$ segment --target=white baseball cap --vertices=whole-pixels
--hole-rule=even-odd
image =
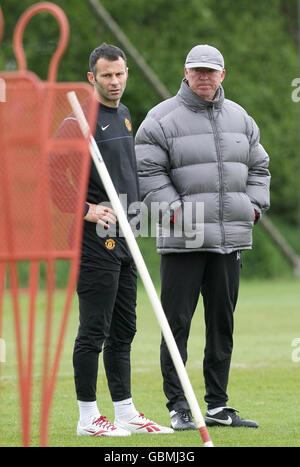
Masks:
[[[198,45],[192,48],[186,57],[185,68],[197,68],[201,67],[206,68],[210,68],[221,71],[224,69],[224,59],[222,55],[218,49],[209,45],[205,44],[206,45]]]

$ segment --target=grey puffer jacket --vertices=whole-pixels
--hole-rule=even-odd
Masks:
[[[252,249],[252,231],[255,219],[255,209],[260,217],[269,207],[270,174],[268,169],[269,157],[259,141],[259,130],[255,122],[241,106],[225,98],[222,86],[220,86],[213,101],[204,100],[194,93],[184,79],[177,95],[159,104],[149,112],[138,130],[136,137],[136,150],[141,196],[150,213],[151,203],[163,203],[171,209],[166,215],[177,214],[175,224],[166,223],[164,215],[158,225],[157,242],[158,252],[164,254],[175,252],[198,251],[208,251],[225,254],[238,250]],[[194,208],[192,217],[183,215],[187,204],[195,208],[196,205],[204,207],[203,222],[201,216]],[[198,234],[198,242],[187,242],[193,234]],[[183,224],[183,218],[185,235],[176,232]]]

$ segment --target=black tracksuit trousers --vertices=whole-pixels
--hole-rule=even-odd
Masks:
[[[163,255],[161,259],[161,299],[163,307],[184,363],[187,361],[187,345],[192,318],[201,293],[203,298],[206,333],[206,339],[203,366],[203,370],[206,390],[205,399],[209,409],[226,405],[228,399],[227,388],[233,344],[233,315],[237,301],[238,295],[241,262],[240,251],[225,255],[208,252],[175,253]],[[161,366],[164,391],[168,400],[167,404],[168,410],[189,409],[181,385],[164,339],[162,337],[161,348]]]
[[[79,328],[74,347],[73,356],[74,375],[77,399],[83,401],[96,401],[99,354],[103,351],[103,361],[111,397],[114,402],[126,399],[131,397],[131,367],[130,360],[131,344],[136,332],[136,300],[137,278],[136,268],[133,259],[124,245],[125,241],[116,238],[116,246],[113,252],[103,252],[103,260],[100,267],[91,265],[89,260],[81,265],[77,288],[79,303]]]

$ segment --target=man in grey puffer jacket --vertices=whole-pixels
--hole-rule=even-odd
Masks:
[[[218,50],[208,45],[196,45],[187,56],[184,71],[185,77],[176,96],[159,104],[149,112],[136,134],[136,150],[142,199],[149,209],[159,204],[161,212],[157,236],[157,247],[161,257],[162,304],[184,363],[187,359],[187,344],[192,318],[201,292],[203,297],[206,329],[206,342],[203,366],[206,389],[205,400],[207,404],[206,424],[257,427],[256,422],[238,417],[236,409],[227,406],[227,389],[233,343],[233,314],[237,302],[241,261],[240,251],[252,248],[252,228],[269,206],[270,173],[268,169],[269,157],[259,141],[259,129],[254,121],[241,106],[225,98],[222,83],[225,77],[224,58]],[[161,366],[167,403],[171,418],[171,426],[175,429],[196,429],[178,377],[164,339],[161,341]]]

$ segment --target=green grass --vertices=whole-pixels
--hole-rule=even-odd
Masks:
[[[300,336],[300,283],[294,280],[262,281],[242,281],[235,319],[235,341],[229,387],[229,405],[238,408],[241,416],[256,419],[260,425],[259,429],[210,428],[209,433],[216,447],[263,447],[300,446],[300,408],[299,404],[300,382],[300,363],[292,361],[292,340]],[[172,435],[135,435],[128,438],[83,438],[76,435],[78,412],[73,383],[72,355],[73,343],[77,330],[77,300],[75,296],[70,315],[51,412],[49,446],[64,447],[80,446],[127,447],[195,447],[203,445],[199,432],[176,433]],[[140,286],[137,311],[138,317],[138,331],[132,347],[132,389],[135,406],[149,417],[163,424],[169,425],[169,416],[166,408],[159,365],[160,328],[144,291]],[[0,393],[0,446],[22,446],[21,436],[15,341],[12,314],[6,297],[4,310],[3,335],[7,346],[6,362],[1,366]],[[189,358],[186,368],[203,414],[205,412],[202,364],[204,341],[203,310],[200,303],[193,321],[189,343]],[[39,446],[39,403],[40,397],[42,338],[44,331],[44,313],[45,297],[41,292],[37,311],[36,336],[36,350],[34,374],[32,446]],[[113,409],[104,375],[102,359],[100,359],[98,390],[99,410],[113,420]],[[58,293],[54,322],[58,323],[61,297]]]

